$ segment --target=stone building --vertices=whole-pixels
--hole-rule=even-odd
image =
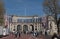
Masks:
[[[57,25],[55,24],[55,20],[52,16],[48,16],[48,28],[50,32],[50,35],[53,35],[54,33],[58,34],[58,33],[57,30],[58,32]]]
[[[22,31],[20,32],[26,31],[30,32],[35,31],[40,32],[40,26],[41,18],[37,16],[16,16],[14,14],[11,18],[13,19],[9,22],[10,30],[11,31],[13,31],[13,29],[18,30]]]
[[[14,16],[10,16],[9,19],[9,25],[8,23],[10,31],[12,32],[13,30],[14,29],[18,31],[24,32],[28,31],[29,32],[35,31],[33,32],[37,31],[38,32],[42,31],[44,33],[46,33],[44,32],[49,30],[49,35],[54,35],[52,34],[57,33],[57,26],[55,25],[54,18],[52,16],[48,16],[48,18],[47,20],[47,16],[43,17],[35,16],[20,16],[12,15]]]
[[[49,35],[53,35],[54,33],[58,34],[58,29],[56,23],[55,25],[55,20],[53,16],[42,16],[44,17],[40,17],[42,18],[42,23],[41,21],[42,25],[42,30],[44,35],[45,33],[46,31]]]

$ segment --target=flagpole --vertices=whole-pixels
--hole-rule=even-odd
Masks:
[[[25,9],[25,17],[26,15],[26,7]]]

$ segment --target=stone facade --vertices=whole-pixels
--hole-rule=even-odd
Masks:
[[[54,21],[54,18],[52,16],[48,16],[48,20],[47,21],[47,17],[44,18],[43,16],[44,20],[43,21],[42,17],[34,16],[14,16],[16,15],[12,16],[12,20],[9,24],[10,28],[10,31],[13,31],[13,29],[18,30],[17,27],[17,26],[21,26],[19,28],[21,29],[18,29],[22,32],[26,31],[30,32],[35,31],[39,32],[42,31],[44,35],[45,31],[49,32],[49,35],[54,35],[52,34],[57,33],[57,27]],[[47,22],[48,21],[48,24],[46,24]],[[47,30],[47,28],[48,28],[48,29]]]
[[[58,32],[57,25],[55,23],[55,19],[51,16],[49,16],[48,19],[48,27],[50,31],[50,35],[53,35],[55,32],[57,34],[58,33],[57,30]]]
[[[21,30],[19,31],[23,32],[24,30],[24,25],[27,26],[28,31],[31,32],[32,30],[36,31],[37,29],[37,32],[40,32],[40,21],[38,21],[38,18],[40,17],[34,16],[13,16],[12,18],[12,22],[10,24],[10,31],[14,31],[12,30],[14,29],[18,30],[17,29],[18,24],[21,28]],[[23,19],[19,22],[16,22],[19,20],[17,19]],[[27,21],[24,19],[29,19]],[[30,21],[30,18],[32,22],[28,22]],[[25,21],[24,22],[24,20],[25,20]]]

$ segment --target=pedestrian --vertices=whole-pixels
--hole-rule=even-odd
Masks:
[[[13,30],[13,34],[15,37],[16,39],[18,34],[17,32],[14,28]]]
[[[13,36],[15,33],[15,29],[13,29]]]
[[[53,34],[52,39],[59,39],[59,35],[58,37],[56,33],[54,33],[54,36]]]
[[[47,31],[45,31],[45,35],[47,35]]]
[[[15,38],[17,38],[17,31],[15,31]]]
[[[17,34],[20,38],[20,31],[17,31]]]

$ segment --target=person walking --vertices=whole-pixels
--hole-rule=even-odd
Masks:
[[[14,28],[13,30],[13,34],[15,37],[16,39],[17,36],[17,32]]]
[[[15,38],[17,38],[17,31],[15,31]]]
[[[20,31],[17,31],[17,36],[20,37],[21,33],[20,35]]]

